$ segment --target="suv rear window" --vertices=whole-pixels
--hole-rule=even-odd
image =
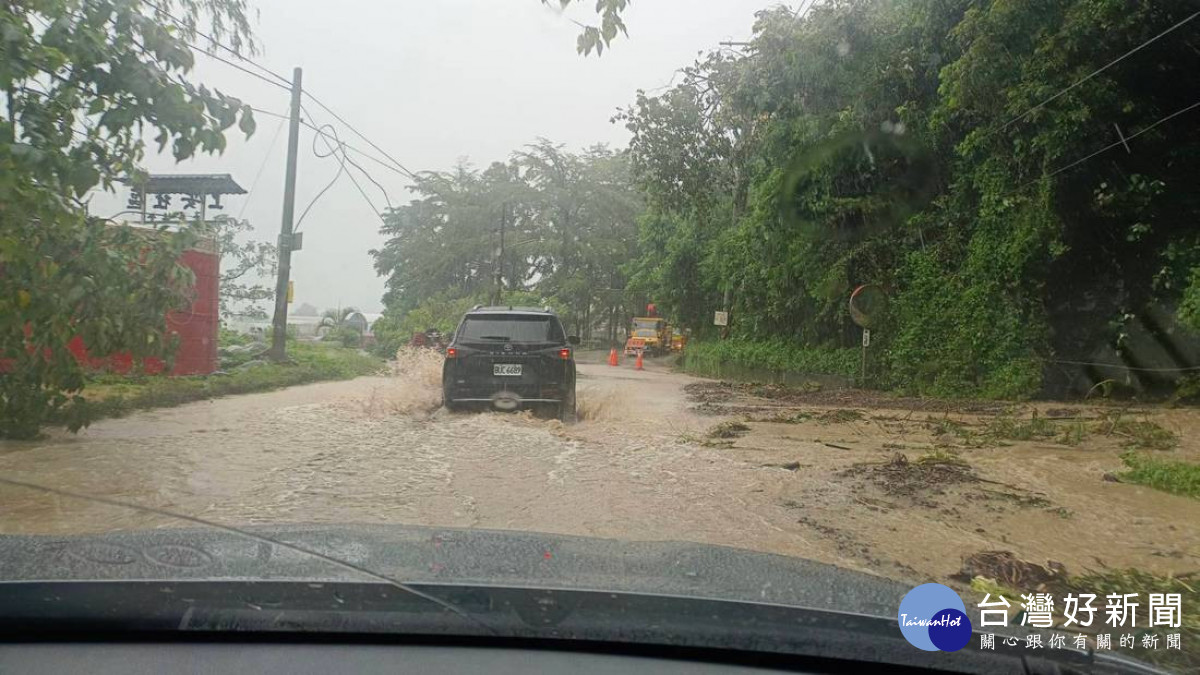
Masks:
[[[477,315],[466,317],[459,336],[459,340],[472,341],[533,342],[561,342],[565,339],[560,323],[551,316],[521,315]]]

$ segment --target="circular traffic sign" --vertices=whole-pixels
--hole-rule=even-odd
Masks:
[[[886,311],[888,302],[887,297],[882,288],[875,284],[866,284],[858,286],[852,293],[849,302],[849,308],[851,319],[859,326],[867,329],[878,326],[881,322]]]

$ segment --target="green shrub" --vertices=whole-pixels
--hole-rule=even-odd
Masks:
[[[1068,578],[1064,591],[1093,594],[1104,597],[1114,594],[1124,594],[1135,593],[1146,599],[1151,593],[1158,594],[1180,593],[1184,598],[1180,613],[1180,627],[1171,631],[1182,633],[1181,645],[1193,645],[1200,640],[1200,613],[1195,602],[1187,602],[1194,594],[1200,575],[1193,573],[1159,575],[1148,571],[1135,569],[1105,569],[1098,572]],[[1195,673],[1200,669],[1200,654],[1185,647],[1181,650],[1171,649],[1123,649],[1124,654],[1157,665],[1166,672]],[[1133,608],[1136,616],[1130,626],[1148,626],[1151,617],[1148,605]],[[1138,629],[1148,632],[1153,629]]]
[[[218,344],[219,347],[225,347],[243,345],[249,344],[255,341],[254,337],[223,327],[219,327]]]
[[[286,326],[285,337],[285,341],[290,343],[295,341],[298,336],[298,327],[292,323]],[[272,326],[267,328],[264,334],[263,339],[266,343],[271,344],[273,340],[274,332],[274,327]]]
[[[1200,499],[1200,465],[1185,462],[1159,459],[1149,455],[1131,451],[1122,455],[1122,460],[1130,470],[1119,475],[1123,481],[1141,484],[1170,493]]]
[[[400,347],[406,345],[411,338],[411,335],[404,335],[400,329],[399,322],[394,314],[385,311],[384,315],[373,324],[372,329],[375,341],[369,350],[378,357],[389,359],[395,356]]]
[[[1041,386],[1041,363],[1035,357],[1034,348],[1041,340],[1040,323],[1024,313],[999,282],[977,277],[965,281],[962,275],[946,269],[931,254],[916,252],[907,257],[902,275],[903,289],[895,299],[896,333],[886,344],[887,382],[891,387],[913,394],[949,397],[1004,398],[1025,398],[1037,393]]]
[[[324,341],[335,342],[346,348],[352,349],[356,349],[360,347],[362,343],[362,336],[360,332],[351,326],[344,325],[334,328],[327,332],[323,338]]]
[[[80,416],[89,421],[109,417],[119,417],[136,410],[174,406],[215,397],[265,391],[320,381],[348,379],[378,372],[382,365],[380,360],[357,351],[327,344],[295,342],[289,344],[288,351],[291,362],[282,364],[267,363],[240,369],[221,375],[174,377],[160,376],[119,379],[115,376],[106,376],[102,383],[86,388],[87,398],[68,407],[52,420],[62,425],[68,421],[67,415]]]

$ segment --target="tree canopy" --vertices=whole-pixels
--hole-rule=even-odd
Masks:
[[[636,217],[642,207],[630,181],[626,155],[598,145],[575,154],[543,138],[512,155],[508,162],[496,163],[481,171],[462,164],[450,172],[420,174],[413,190],[419,197],[385,215],[386,244],[374,253],[377,271],[387,277],[386,312],[398,318],[428,303],[444,306],[456,299],[468,299],[464,306],[501,300],[510,305],[515,294],[527,303],[532,299],[559,307],[569,329],[584,336],[611,314],[626,315],[625,266],[636,255]],[[437,312],[424,311],[419,315],[440,316]],[[504,239],[503,254],[500,239],[502,222]]]
[[[255,130],[251,110],[236,98],[192,83],[187,77],[194,63],[191,43],[204,25],[208,36],[241,50],[253,47],[244,0],[95,0],[19,0],[0,5],[0,222],[0,352],[7,374],[0,378],[0,436],[28,437],[48,415],[65,415],[74,429],[86,422],[82,370],[65,347],[78,336],[96,353],[127,351],[136,356],[168,354],[164,317],[167,309],[185,304],[190,277],[175,261],[179,250],[188,243],[187,232],[177,235],[115,227],[88,212],[85,196],[93,188],[111,189],[118,181],[135,179],[144,150],[143,131],[154,131],[156,144],[182,160],[198,152],[220,153],[225,147],[225,133],[235,127],[247,135]]]
[[[596,0],[595,11],[600,20],[600,25],[580,24],[580,32],[577,39],[577,52],[585,56],[594,51],[599,56],[619,34],[626,35],[627,29],[621,17],[629,4],[629,0]],[[582,2],[586,0],[542,0],[544,5],[557,4],[560,8],[564,9],[577,2]]]
[[[422,198],[392,213],[376,266],[389,277],[388,310],[404,314],[432,297],[482,295],[499,273],[509,288],[535,290],[560,301],[581,330],[607,316],[614,297],[654,301],[675,321],[702,336],[713,335],[712,312],[728,307],[734,340],[838,350],[857,345],[861,336],[848,317],[847,296],[860,284],[876,284],[889,296],[889,311],[875,331],[871,378],[878,384],[924,394],[1010,396],[1085,390],[1098,377],[1069,361],[1162,365],[1186,364],[1183,351],[1200,352],[1189,328],[1200,328],[1200,241],[1192,224],[1200,211],[1200,195],[1190,188],[1200,176],[1199,140],[1184,132],[1200,113],[1195,30],[1179,29],[1197,17],[1193,3],[1179,1],[1074,0],[1019,3],[965,0],[829,0],[802,13],[780,6],[758,12],[753,35],[742,51],[716,49],[681,70],[681,82],[661,92],[641,93],[614,118],[632,133],[627,151],[570,153],[542,141],[485,170],[430,174],[416,188]],[[494,252],[502,204],[510,205],[509,246],[502,261]],[[627,3],[599,3],[597,11],[619,15]]]
[[[1161,316],[1184,302],[1182,318],[1195,325],[1196,241],[1198,141],[1183,131],[1196,123],[1196,31],[1180,30],[1087,79],[1088,75],[1193,14],[1193,3],[1108,0],[1012,3],[933,0],[830,0],[801,17],[784,7],[762,11],[744,53],[713,52],[684,70],[681,84],[654,96],[642,93],[619,117],[633,134],[630,154],[636,181],[646,197],[634,284],[701,331],[730,293],[736,338],[785,338],[804,346],[849,347],[859,339],[845,309],[849,290],[862,283],[880,284],[892,297],[892,312],[876,338],[885,355],[875,375],[889,385],[927,393],[1018,395],[1073,377],[1052,365],[1056,359],[1137,358],[1119,343],[1131,331],[1170,333]]]

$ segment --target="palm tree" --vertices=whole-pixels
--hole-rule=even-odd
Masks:
[[[317,326],[317,331],[338,329],[337,328],[347,325],[347,319],[360,311],[353,307],[347,307],[345,308],[329,309],[324,312],[320,321]]]

